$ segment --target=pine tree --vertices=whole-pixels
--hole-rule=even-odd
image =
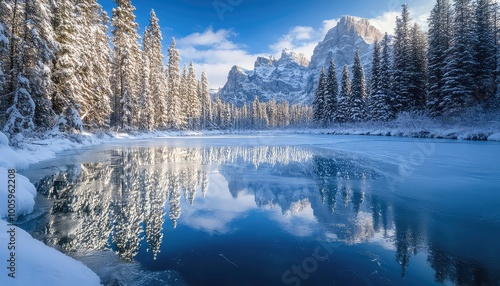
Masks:
[[[201,100],[201,105],[202,129],[206,129],[211,124],[212,118],[212,114],[211,99],[209,90],[209,86],[207,76],[205,70],[203,70],[201,74],[200,88],[199,91],[200,92],[199,97]]]
[[[251,109],[253,111],[251,112],[252,124],[251,124],[253,129],[260,129],[260,125],[259,110],[260,103],[258,98],[257,95],[252,103]]]
[[[59,116],[58,123],[60,131],[70,132],[82,130],[83,127],[80,116],[80,103],[84,101],[82,97],[83,89],[82,82],[79,81],[76,74],[79,67],[78,58],[79,54],[77,49],[76,32],[77,27],[72,3],[67,0],[62,0],[58,5],[55,19],[56,25],[55,29],[56,37],[59,47],[54,60],[54,69],[52,75],[52,81],[54,82],[55,88],[52,98],[52,104],[54,112]]]
[[[327,85],[325,73],[325,69],[323,68],[322,68],[317,89],[315,95],[315,97],[313,103],[313,109],[314,115],[313,119],[315,123],[319,125],[324,126],[325,122],[326,122],[325,113],[325,95],[327,91]]]
[[[169,49],[168,76],[167,82],[168,86],[167,106],[168,110],[167,114],[168,116],[168,128],[179,129],[183,125],[183,121],[181,105],[180,90],[180,55],[178,51],[175,47],[176,45],[175,38],[172,38],[172,43]]]
[[[443,100],[441,104],[443,108],[444,115],[452,116],[461,114],[466,107],[472,104],[475,89],[474,78],[474,69],[477,64],[474,57],[474,44],[475,42],[473,8],[471,0],[454,0],[454,17],[452,25],[452,38],[451,45],[448,51],[446,61],[447,63],[444,76]]]
[[[81,86],[80,90],[78,91],[80,100],[77,103],[80,108],[81,115],[84,125],[90,128],[99,128],[109,126],[109,115],[111,111],[110,103],[111,93],[111,88],[109,80],[111,71],[110,59],[111,51],[109,44],[108,29],[108,17],[96,0],[82,0],[77,3],[75,7],[75,22],[76,26],[75,37],[77,58],[79,59],[79,66],[75,74]]]
[[[198,95],[198,81],[197,83],[194,67],[192,62],[190,62],[188,73],[186,80],[187,80],[186,85],[186,98],[187,108],[188,128],[192,130],[193,129],[198,129],[200,125],[201,113],[201,101]]]
[[[327,92],[325,96],[325,112],[324,116],[327,123],[330,124],[335,121],[337,110],[339,91],[338,80],[337,80],[335,63],[333,57],[328,68],[328,75],[326,81],[326,88]]]
[[[476,66],[475,69],[475,79],[476,87],[474,97],[476,104],[489,102],[494,97],[496,93],[495,75],[497,66],[497,61],[496,56],[498,47],[496,42],[495,19],[495,3],[491,0],[477,0],[475,10],[475,21],[476,25],[475,30],[476,41],[475,39],[474,53]]]
[[[408,90],[411,96],[410,101],[410,111],[424,111],[426,106],[427,86],[428,82],[427,55],[427,40],[425,34],[415,22],[411,30],[411,47],[408,62],[410,63],[409,74]]]
[[[112,24],[113,28],[112,35],[113,54],[112,67],[112,89],[114,94],[113,107],[113,124],[119,128],[127,130],[137,127],[138,116],[137,111],[137,105],[140,82],[139,80],[140,72],[139,65],[141,61],[140,50],[138,42],[139,36],[137,32],[138,25],[135,21],[135,14],[134,16],[135,7],[131,4],[130,0],[115,0],[118,6],[113,9]]]
[[[386,32],[382,43],[381,62],[380,66],[381,82],[381,86],[382,92],[385,96],[385,100],[386,106],[384,106],[387,115],[386,118],[388,120],[393,119],[395,114],[393,113],[394,109],[393,104],[393,77],[391,57],[390,46],[390,38]]]
[[[340,123],[346,123],[349,119],[349,107],[350,109],[349,99],[351,95],[351,85],[349,71],[348,66],[344,65],[341,84],[341,90],[338,99],[338,111],[336,117],[336,121]]]
[[[180,81],[180,90],[179,94],[180,108],[181,112],[178,116],[179,124],[179,128],[184,130],[188,129],[188,120],[190,110],[189,108],[190,106],[188,101],[189,95],[189,88],[188,69],[186,64],[184,64]]]
[[[375,42],[372,66],[371,91],[368,103],[368,111],[372,120],[379,121],[387,121],[392,118],[392,109],[390,105],[391,85],[392,79],[389,46],[389,39],[387,33],[386,33],[381,44]]]
[[[366,108],[365,104],[367,95],[366,92],[364,71],[360,59],[359,54],[359,50],[357,47],[354,62],[353,71],[353,75],[351,91],[351,95],[349,98],[349,106],[350,108],[349,119],[354,122],[358,122],[362,121],[366,119]]]
[[[411,95],[409,90],[410,82],[411,65],[408,61],[409,54],[411,54],[410,21],[408,6],[404,3],[401,17],[398,17],[396,23],[394,50],[394,78],[393,85],[394,93],[393,104],[394,112],[397,113],[410,111],[411,107]]]
[[[276,127],[277,125],[277,119],[278,115],[277,114],[278,110],[277,109],[277,105],[275,99],[273,99],[268,103],[267,108],[267,112],[269,120],[269,126],[272,127]]]
[[[446,60],[447,54],[451,44],[451,34],[452,14],[451,5],[449,0],[438,0],[431,13],[429,19],[429,26],[428,37],[429,41],[428,54],[428,58],[429,88],[427,102],[427,107],[431,116],[437,117],[442,115],[443,109],[442,103],[444,95],[443,90],[445,81],[444,80],[445,69],[447,64]]]
[[[23,32],[22,37],[19,41],[20,47],[16,70],[18,72],[13,93],[12,104],[6,109],[6,123],[3,130],[10,138],[10,144],[14,146],[22,146],[24,137],[31,136],[35,127],[33,121],[35,113],[35,104],[29,91],[30,89],[30,83],[26,75],[30,65],[25,56],[28,52],[28,50],[33,49],[33,42],[28,40],[32,31],[29,21],[30,13],[30,9],[26,6],[24,6],[25,25],[23,27]]]
[[[6,53],[0,53],[0,60],[3,64],[3,73],[5,80],[4,91],[0,95],[0,125],[3,126],[6,122],[7,118],[6,113],[7,109],[13,106],[14,94],[16,86],[16,81],[18,73],[18,67],[19,51],[21,47],[20,41],[23,37],[24,14],[23,12],[24,6],[22,1],[18,0],[5,0],[0,2],[0,22],[5,27],[4,32],[6,38],[1,41],[7,44],[5,48]]]
[[[162,35],[158,19],[153,9],[152,11],[151,9],[149,26],[146,28],[144,38],[144,52],[148,59],[150,65],[149,72],[149,83],[152,101],[153,101],[153,110],[148,111],[153,114],[153,120],[155,128],[162,128],[166,126],[168,120],[167,115],[167,108],[166,103],[167,93],[167,80],[165,70],[163,63],[162,44]]]
[[[155,128],[155,110],[153,102],[152,95],[150,87],[150,60],[144,52],[143,54],[142,68],[141,81],[141,88],[139,96],[140,112],[140,130],[151,131]]]
[[[0,84],[3,80],[2,88],[4,92],[0,91],[0,126],[6,122],[7,110],[15,106],[14,101],[16,94],[19,95],[19,88],[25,88],[34,104],[33,126],[37,131],[42,132],[52,127],[55,117],[51,105],[50,97],[54,86],[51,79],[51,68],[56,48],[52,23],[52,7],[48,0],[35,1],[31,0],[24,1],[0,1],[0,25],[2,32],[0,36],[0,60],[3,72],[0,72]],[[26,82],[18,83],[18,78]],[[22,61],[20,61],[21,51],[22,50]],[[19,96],[21,101],[24,96]]]
[[[366,102],[368,119],[378,120],[379,115],[376,110],[377,100],[378,95],[382,93],[382,87],[381,64],[381,50],[380,43],[376,40],[374,43],[372,64],[371,68],[370,91]]]
[[[53,127],[55,117],[52,109],[50,97],[54,89],[54,85],[51,78],[52,74],[52,65],[57,47],[54,31],[52,24],[53,18],[52,7],[48,0],[25,0],[25,7],[29,21],[24,24],[31,30],[27,40],[32,43],[31,48],[25,51],[25,59],[29,65],[27,72],[27,77],[30,83],[30,93],[35,104],[35,113],[33,121],[38,132],[43,132]]]

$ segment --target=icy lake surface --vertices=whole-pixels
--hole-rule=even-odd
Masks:
[[[64,153],[56,159],[38,164],[23,172],[37,187],[38,195],[34,213],[23,219],[21,226],[39,240],[82,261],[98,274],[105,285],[440,285],[500,285],[500,143],[356,136],[298,135],[278,135],[240,136],[232,135],[161,139],[102,146]]]

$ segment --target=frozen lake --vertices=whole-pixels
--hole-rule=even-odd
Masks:
[[[231,135],[161,139],[102,146],[63,153],[56,159],[38,164],[23,172],[36,186],[39,194],[34,212],[22,220],[20,226],[45,243],[85,263],[100,276],[104,285],[500,285],[500,143],[357,136],[299,135],[265,135],[251,136]]]

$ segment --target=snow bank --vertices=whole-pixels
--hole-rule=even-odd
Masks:
[[[26,232],[20,228],[14,227],[15,231],[15,240],[12,240],[9,232],[13,227],[7,225],[7,222],[0,220],[0,256],[2,263],[0,278],[0,285],[30,285],[49,286],[68,285],[85,286],[100,285],[100,278],[82,263],[77,261],[54,249],[49,247],[34,239]],[[15,243],[15,269],[8,269],[9,264],[6,260],[10,259],[10,254],[11,250],[8,250],[8,244],[12,241]],[[15,270],[15,279],[8,276],[11,270]]]
[[[489,141],[500,141],[500,133],[495,133],[491,135],[488,138]]]
[[[31,213],[33,210],[35,203],[34,199],[36,195],[36,190],[33,184],[25,177],[19,174],[16,174],[15,185],[15,193],[10,195],[15,195],[15,200],[16,204],[15,211],[16,216],[25,215]],[[0,219],[6,219],[8,215],[8,207],[7,203],[8,199],[8,169],[0,166],[0,201],[4,203],[0,204]]]

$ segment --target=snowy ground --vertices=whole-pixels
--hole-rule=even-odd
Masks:
[[[100,285],[100,278],[82,263],[75,260],[56,250],[45,245],[41,242],[34,239],[28,233],[18,227],[9,226],[6,221],[0,220],[0,255],[2,263],[2,269],[0,279],[0,285],[49,285],[53,286],[60,285],[78,285],[85,286]],[[14,264],[8,261],[12,258],[10,255],[11,251],[15,251]],[[9,250],[7,246],[9,242],[13,242],[12,246],[16,246],[15,250]],[[15,234],[15,241],[11,240],[10,235],[14,230]],[[15,276],[15,279],[8,276],[9,273]],[[10,264],[15,268],[9,269]]]
[[[383,127],[378,124],[343,125],[325,129],[297,129],[260,131],[242,131],[168,132],[154,132],[131,135],[122,133],[83,134],[66,138],[62,137],[27,141],[23,149],[15,150],[8,145],[7,137],[0,131],[0,186],[0,196],[4,202],[8,199],[8,169],[14,169],[18,170],[27,168],[31,164],[56,157],[57,153],[67,150],[113,142],[123,142],[140,139],[162,138],[176,136],[186,136],[228,134],[234,133],[243,134],[295,133],[308,134],[364,135],[385,136],[393,136],[427,138],[440,138],[466,140],[481,140],[500,141],[500,125],[497,121],[486,125],[472,125],[465,127],[456,127],[432,124],[411,120],[393,124],[388,124]],[[0,275],[0,282],[6,281],[7,285],[79,285],[74,283],[79,280],[84,285],[99,285],[99,277],[84,265],[34,239],[27,233],[20,229],[16,228],[16,242],[20,247],[17,256],[16,267],[18,271],[15,279],[6,280],[9,270],[4,267]],[[25,215],[33,211],[36,193],[35,187],[24,176],[16,174],[16,215]],[[8,231],[11,227],[7,225],[8,205],[3,202],[0,206],[0,232],[0,258],[10,257],[7,247],[10,238]]]

